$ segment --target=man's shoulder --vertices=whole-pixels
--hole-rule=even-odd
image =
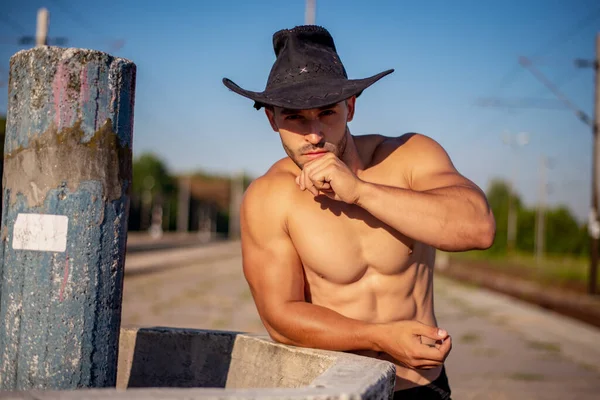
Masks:
[[[410,132],[397,136],[384,136],[378,149],[385,150],[392,152],[412,150],[419,148],[426,148],[435,145],[440,145],[432,138],[422,133]]]
[[[405,161],[423,159],[429,156],[434,156],[443,149],[439,143],[431,137],[421,133],[410,132],[397,136],[382,136],[378,145],[373,154],[373,161],[378,162],[389,159],[389,161],[401,160]]]
[[[265,173],[252,181],[245,192],[242,204],[246,207],[254,208],[257,207],[266,210],[267,207],[276,207],[281,208],[291,196],[295,187],[295,175],[284,158],[276,163]]]

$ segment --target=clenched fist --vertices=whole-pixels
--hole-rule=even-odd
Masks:
[[[301,190],[307,190],[315,196],[322,194],[336,200],[351,204],[355,204],[358,200],[360,186],[363,182],[349,169],[347,165],[332,153],[326,153],[326,154],[306,164],[298,177],[296,178],[296,182]]]
[[[438,367],[444,363],[452,348],[452,342],[451,338],[446,331],[437,328],[433,326],[429,326],[417,321],[398,321],[381,325],[378,341],[380,348],[406,367],[414,369],[430,369]],[[431,342],[434,344],[427,344],[422,342],[424,337],[426,342]]]

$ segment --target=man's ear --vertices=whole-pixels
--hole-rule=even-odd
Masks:
[[[265,113],[273,130],[276,132],[279,132],[279,130],[275,120],[274,109],[270,108],[265,108]]]
[[[352,120],[354,116],[355,110],[355,108],[356,96],[352,96],[352,97],[346,100],[346,104],[348,112],[347,118],[347,122],[353,121]]]

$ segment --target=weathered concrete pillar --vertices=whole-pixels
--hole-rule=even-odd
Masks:
[[[0,301],[0,390],[63,389],[115,386],[116,381],[117,352],[121,313],[122,286],[131,178],[131,158],[136,67],[133,63],[97,51],[41,47],[16,53],[10,60],[9,98],[4,159]]]
[[[229,219],[229,227],[228,238],[234,240],[239,239],[241,234],[240,229],[241,229],[240,222],[240,212],[244,191],[244,172],[241,171],[230,178],[230,196]]]

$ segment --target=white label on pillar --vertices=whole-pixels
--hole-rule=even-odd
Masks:
[[[27,250],[57,252],[64,252],[66,249],[68,226],[68,217],[63,215],[35,214],[26,214],[20,213],[17,216],[13,231],[13,237],[12,248],[18,250]]]

